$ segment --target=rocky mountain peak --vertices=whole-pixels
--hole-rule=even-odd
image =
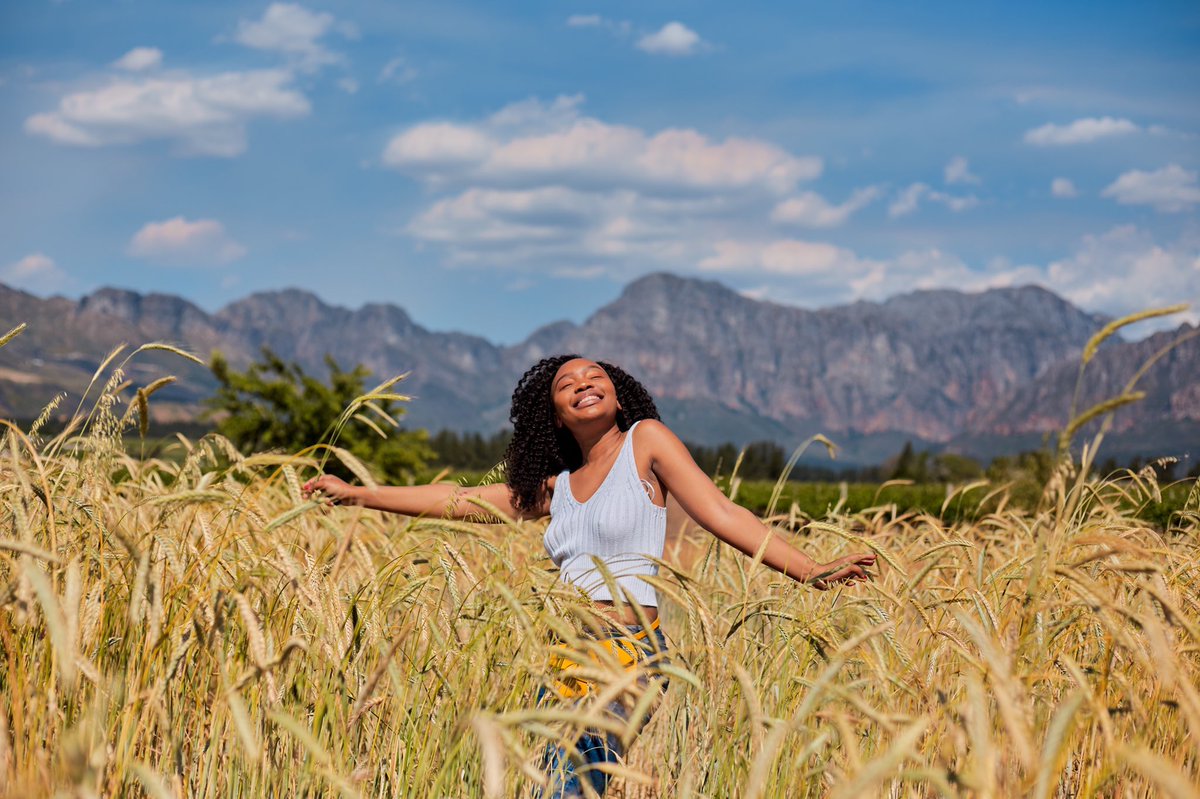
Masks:
[[[143,332],[148,336],[176,339],[188,329],[195,334],[197,327],[206,327],[209,323],[208,314],[192,303],[177,296],[155,293],[143,295],[130,290],[110,287],[104,287],[80,299],[77,308],[79,313],[119,320]]]
[[[296,327],[313,322],[345,309],[335,308],[328,305],[313,293],[295,287],[276,291],[259,292],[227,305],[216,314],[216,318],[236,328],[263,326],[276,327]]]
[[[510,392],[518,377],[537,359],[557,352],[575,352],[615,362],[645,382],[680,435],[701,443],[744,442],[768,435],[784,444],[820,431],[842,440],[887,442],[891,455],[905,439],[947,443],[969,432],[1028,435],[1055,421],[1037,414],[1068,402],[1080,350],[1104,320],[1035,285],[972,293],[942,290],[916,291],[881,302],[861,302],[813,310],[755,300],[714,281],[657,273],[639,279],[580,324],[564,321],[545,326],[520,343],[502,348],[474,335],[426,331],[398,306],[374,302],[356,310],[330,305],[308,291],[293,289],[253,294],[211,315],[181,298],[104,288],[76,303],[59,297],[44,300],[0,286],[0,312],[30,326],[20,340],[0,351],[0,367],[21,378],[0,379],[0,405],[11,413],[35,415],[56,388],[74,391],[86,383],[98,362],[119,342],[168,340],[201,354],[220,349],[236,365],[244,365],[264,346],[322,376],[327,353],[348,368],[360,362],[381,379],[409,371],[404,390],[415,398],[405,419],[415,426],[492,432],[506,422]],[[1130,429],[1169,418],[1196,425],[1200,398],[1194,389],[1199,343],[1167,356],[1145,381],[1156,401],[1130,417]],[[1095,375],[1125,376],[1124,360],[1145,355],[1114,339],[1090,368]],[[199,368],[174,396],[195,401],[212,391],[211,376]],[[34,366],[57,381],[53,386],[25,377]]]

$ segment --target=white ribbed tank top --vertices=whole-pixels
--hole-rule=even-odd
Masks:
[[[649,557],[662,558],[666,524],[666,509],[653,504],[642,484],[633,453],[635,422],[627,432],[620,451],[609,472],[594,495],[585,502],[578,502],[571,489],[569,471],[564,470],[557,478],[551,502],[551,520],[543,537],[547,553],[560,570],[560,579],[578,587],[595,600],[614,600],[613,595],[592,558],[601,560],[620,587],[643,606],[658,607],[655,589],[639,577],[657,575],[658,565]]]

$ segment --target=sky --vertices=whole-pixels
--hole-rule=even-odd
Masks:
[[[211,311],[255,291],[299,287],[337,305],[396,303],[429,329],[463,331],[511,344],[553,320],[581,321],[641,275],[662,271],[717,280],[751,297],[812,308],[936,287],[971,290],[1036,282],[1087,309],[1114,315],[1180,302],[1200,303],[1200,3],[1183,2],[691,2],[382,0],[312,3],[7,0],[0,9],[0,281],[42,295],[80,296],[103,286],[179,294]]]

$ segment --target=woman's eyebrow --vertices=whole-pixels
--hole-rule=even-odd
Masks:
[[[563,380],[572,378],[581,374],[587,374],[595,372],[606,375],[603,369],[599,365],[594,364],[584,367],[573,372],[569,372],[559,376],[554,383],[556,387],[561,384]]]

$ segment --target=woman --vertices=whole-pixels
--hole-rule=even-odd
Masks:
[[[667,496],[673,495],[690,517],[717,537],[751,557],[762,548],[764,564],[793,579],[824,590],[834,583],[865,579],[874,554],[854,554],[822,565],[773,534],[754,514],[730,501],[696,465],[681,440],[659,421],[657,410],[644,386],[617,367],[571,354],[542,359],[525,373],[514,391],[510,418],[515,431],[505,456],[507,483],[471,488],[442,485],[370,488],[353,486],[327,474],[304,485],[306,495],[319,491],[334,501],[413,516],[467,517],[479,514],[478,497],[514,518],[552,517],[543,541],[563,580],[580,588],[613,620],[613,629],[599,636],[628,668],[639,671],[639,686],[648,687],[647,666],[662,658],[666,642],[659,628],[655,589],[640,577],[654,575],[663,552]],[[580,778],[587,778],[599,794],[607,787],[608,775],[593,765],[617,760],[622,755],[619,739],[610,733],[588,731],[569,750],[551,747],[542,764],[551,774],[550,797],[581,796]],[[554,690],[566,700],[589,692],[587,682],[562,677]],[[622,720],[628,718],[629,703],[614,702],[608,711]],[[569,671],[575,664],[562,657],[558,666]]]

